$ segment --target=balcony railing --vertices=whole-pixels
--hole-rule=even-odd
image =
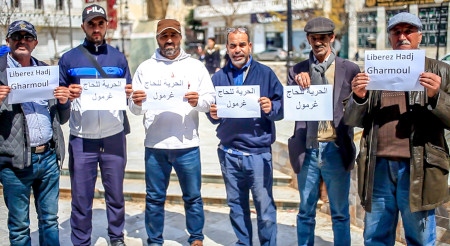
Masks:
[[[215,4],[214,7],[207,5],[196,7],[194,11],[194,18],[198,19],[212,17],[225,16],[234,14],[237,15],[242,15],[256,13],[260,13],[272,11],[286,11],[287,7],[287,0],[272,0],[270,1],[256,1],[236,2],[232,4]],[[291,5],[293,10],[299,10],[317,8],[323,8],[323,0],[292,0]]]

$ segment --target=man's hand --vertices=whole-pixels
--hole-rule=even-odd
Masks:
[[[132,93],[132,99],[134,103],[135,104],[139,106],[142,106],[142,102],[146,99],[146,95],[145,91],[141,90],[137,90]]]
[[[196,92],[190,91],[192,92],[187,92],[184,97],[185,98],[186,98],[188,102],[192,107],[196,107],[198,103],[199,96],[197,92]]]
[[[267,114],[270,113],[270,112],[272,108],[272,104],[270,99],[266,97],[261,97],[259,100],[260,105],[263,112]]]
[[[426,88],[427,94],[427,96],[431,98],[437,95],[439,92],[440,87],[441,83],[441,77],[433,73],[429,72],[424,72],[420,74],[419,80],[420,84]]]
[[[70,84],[68,88],[70,92],[70,94],[69,99],[72,100],[80,97],[80,96],[82,92],[82,86],[79,84]]]
[[[364,73],[358,73],[353,79],[351,83],[353,94],[362,99],[365,98],[367,92],[366,87],[368,84],[370,80],[368,74]]]
[[[215,104],[211,104],[209,113],[210,113],[211,118],[215,119],[216,120],[220,119],[219,118],[217,115],[217,105]]]
[[[70,94],[70,89],[64,86],[60,86],[56,88],[55,87],[54,93],[54,97],[58,100],[60,104],[65,104],[69,100]]]
[[[300,72],[302,73],[297,74],[294,79],[297,84],[303,88],[309,88],[311,84],[309,73],[305,72]]]
[[[132,85],[133,84],[126,84],[125,89],[126,94],[126,98],[129,99],[132,92],[133,92]]]
[[[6,98],[10,91],[11,90],[9,86],[4,85],[0,85],[0,103],[2,103],[5,98]]]

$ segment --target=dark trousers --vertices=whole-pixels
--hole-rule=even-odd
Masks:
[[[126,161],[126,142],[125,135],[123,132],[103,139],[88,139],[76,137],[71,135],[69,141],[69,168],[71,181],[72,209],[70,221],[72,230],[71,235],[71,240],[74,245],[91,245],[92,221],[92,209],[98,166],[100,169],[102,182],[105,192],[106,208],[108,223],[108,235],[111,240],[123,239],[123,231],[125,220],[125,213],[123,189],[123,184]]]

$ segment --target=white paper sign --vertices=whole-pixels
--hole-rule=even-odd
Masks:
[[[301,121],[318,121],[333,120],[333,85],[312,85],[308,88],[304,89],[299,86],[284,86],[284,120]]]
[[[7,76],[8,86],[12,89],[8,95],[8,103],[12,104],[35,101],[41,100],[54,99],[54,89],[59,86],[59,66],[30,66],[32,67],[7,68]]]
[[[216,86],[216,100],[217,110],[218,117],[223,118],[257,118],[261,117],[261,109],[260,105],[258,101],[260,97],[260,87],[257,85],[251,86],[247,86],[244,85],[240,86]]]
[[[145,100],[142,105],[142,109],[151,110],[168,110],[176,108],[179,108],[181,103],[186,103],[185,95],[188,91],[188,81],[184,79],[179,79],[174,78],[170,79],[159,79],[154,81],[144,82],[144,89],[147,95]]]
[[[420,85],[419,80],[420,73],[424,72],[425,62],[425,50],[371,50],[365,52],[365,73],[369,74],[370,81],[366,88],[368,90],[378,90],[401,91],[422,91],[425,89]]]
[[[126,95],[125,91],[126,79],[122,78],[99,78],[95,79],[80,79],[80,84],[83,88],[80,98],[80,104],[82,110],[125,110],[127,106],[126,103]]]

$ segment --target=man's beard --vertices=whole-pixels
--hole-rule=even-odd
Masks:
[[[179,49],[180,48],[166,48],[164,49],[163,50],[164,54],[167,56],[174,56]]]

